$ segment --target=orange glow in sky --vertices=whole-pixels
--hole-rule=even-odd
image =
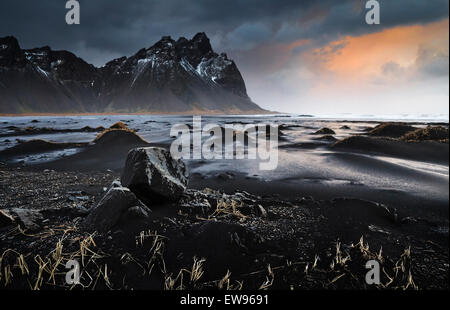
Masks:
[[[440,22],[424,25],[419,25],[405,26],[388,29],[378,33],[369,34],[358,37],[347,37],[343,40],[339,42],[334,42],[330,45],[342,43],[346,43],[344,47],[333,54],[324,63],[325,68],[343,77],[352,79],[355,78],[359,79],[363,76],[379,74],[384,63],[393,62],[405,67],[413,65],[416,60],[419,47],[422,46],[430,47],[448,53],[448,47],[449,19]]]

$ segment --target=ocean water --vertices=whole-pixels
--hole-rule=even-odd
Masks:
[[[14,131],[7,128],[13,126],[20,128],[33,127],[40,128],[44,127],[56,129],[78,129],[86,126],[95,127],[102,126],[106,128],[119,121],[123,121],[127,126],[136,130],[147,141],[158,143],[167,143],[172,140],[169,133],[172,126],[179,123],[186,124],[192,124],[192,116],[152,115],[94,115],[90,116],[34,116],[0,117],[0,139],[0,150],[14,146],[18,140],[44,139],[55,142],[89,142],[97,136],[95,132],[54,133],[50,134],[38,135],[14,136]],[[286,114],[271,115],[202,116],[203,124],[214,123],[220,125],[228,123],[267,123],[293,125],[300,125],[312,130],[327,126],[330,122],[347,120],[351,123],[358,122],[354,127],[368,127],[372,122],[397,121],[419,123],[423,122],[432,123],[448,122],[448,115],[443,114],[437,115],[412,115],[408,114],[400,115],[366,115],[340,114],[316,116],[310,115]]]
[[[276,169],[262,172],[258,160],[225,160],[189,161],[191,173],[199,173],[208,178],[222,171],[244,174],[268,182],[275,180],[282,180],[287,183],[299,181],[333,186],[356,185],[390,189],[428,195],[439,195],[448,200],[448,191],[441,186],[448,187],[448,166],[407,160],[401,160],[381,156],[377,157],[358,155],[357,161],[368,161],[368,166],[363,168],[352,164],[352,159],[345,158],[326,147],[330,142],[316,140],[312,133],[323,127],[332,128],[336,133],[337,140],[353,134],[363,133],[366,128],[375,126],[375,121],[446,122],[443,118],[426,116],[419,118],[415,115],[382,117],[345,115],[321,116],[320,117],[300,115],[270,115],[202,116],[202,126],[213,123],[219,125],[238,123],[255,123],[295,125],[292,129],[284,131],[285,135],[279,140],[278,155],[278,163]],[[54,142],[91,142],[96,136],[97,132],[78,132],[15,136],[13,130],[8,129],[9,126],[24,128],[31,126],[38,128],[46,127],[57,129],[78,129],[86,126],[95,127],[102,126],[106,128],[119,121],[125,122],[128,127],[136,130],[138,134],[148,142],[170,144],[175,138],[170,136],[170,130],[174,124],[192,124],[192,116],[126,115],[95,115],[91,116],[60,116],[0,117],[0,151],[18,144],[18,139],[23,140],[42,139]],[[14,161],[23,161],[29,164],[52,160],[76,153],[80,149],[68,148],[67,150],[37,154],[14,159]],[[370,166],[377,167],[381,162],[387,169],[378,170]],[[351,129],[340,129],[345,124]],[[300,146],[291,148],[290,144]]]

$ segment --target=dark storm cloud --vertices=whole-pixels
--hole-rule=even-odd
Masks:
[[[324,0],[320,1],[306,0],[234,0],[223,1],[203,0],[138,0],[124,1],[102,0],[80,0],[81,10],[81,25],[65,25],[65,1],[45,0],[1,0],[0,5],[0,36],[11,35],[18,37],[21,45],[27,48],[49,44],[53,48],[70,50],[81,53],[88,60],[98,64],[104,62],[112,55],[130,55],[142,47],[151,45],[163,35],[182,36],[190,37],[200,31],[206,32],[211,38],[215,47],[229,52],[247,50],[265,44],[288,43],[298,40],[309,39],[315,44],[320,45],[336,39],[343,35],[358,35],[376,31],[398,25],[425,23],[442,19],[448,17],[448,0],[381,0],[381,26],[369,26],[364,23],[364,0]]]

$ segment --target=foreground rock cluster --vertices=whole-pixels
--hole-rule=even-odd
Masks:
[[[178,200],[186,189],[188,181],[188,173],[185,164],[180,160],[173,159],[168,151],[162,148],[152,147],[133,149],[129,152],[123,172],[121,177],[121,181],[115,181],[102,199],[92,210],[88,216],[84,221],[84,226],[94,231],[105,232],[111,229],[120,221],[125,221],[130,218],[148,219],[151,212],[151,207],[168,200],[174,201]]]

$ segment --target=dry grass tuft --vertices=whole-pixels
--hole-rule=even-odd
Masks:
[[[410,142],[429,141],[436,141],[449,144],[449,129],[442,126],[428,126],[427,128],[423,128],[407,133],[400,138],[404,141]]]
[[[95,143],[97,143],[103,139],[101,138],[105,138],[107,134],[115,132],[126,132],[136,134],[135,130],[129,129],[128,128],[122,129],[112,129],[110,128],[103,131],[104,132],[99,133],[93,141]]]
[[[176,290],[193,289],[200,288],[198,283],[204,274],[203,265],[206,260],[204,258],[200,259],[194,256],[193,260],[193,264],[190,270],[186,269],[181,269],[174,279],[171,274],[166,274],[164,282],[164,290]],[[189,278],[189,283],[184,283],[184,278]]]
[[[270,264],[267,267],[267,271],[268,275],[267,275],[265,280],[261,285],[259,288],[259,290],[266,290],[270,288],[273,284],[275,277],[275,276],[271,267]]]
[[[245,274],[240,274],[233,280],[229,269],[221,279],[207,282],[203,281],[205,274],[205,259],[194,257],[191,266],[177,270],[173,273],[167,270],[164,257],[167,238],[154,231],[142,231],[135,239],[136,251],[107,255],[97,248],[96,234],[84,235],[62,234],[59,238],[47,239],[43,242],[55,241],[54,248],[47,254],[25,255],[13,249],[7,249],[0,255],[0,285],[9,288],[26,285],[33,290],[53,288],[68,289],[78,288],[87,289],[109,289],[128,288],[136,282],[127,283],[128,270],[133,270],[135,276],[140,277],[138,282],[143,283],[151,278],[150,283],[160,283],[161,287],[167,290],[201,289],[240,290],[244,288],[244,281],[251,288],[265,289],[279,288],[279,284],[290,284],[289,288],[366,288],[389,289],[419,289],[414,280],[411,248],[406,248],[397,261],[383,256],[383,250],[371,251],[367,243],[362,236],[357,244],[346,247],[339,242],[335,243],[336,255],[324,256],[315,255],[313,261],[308,262],[302,261],[295,262],[287,260],[285,264],[273,267],[269,264],[264,268]],[[379,285],[367,286],[365,280],[365,265],[368,260],[377,260],[380,264],[381,276]],[[80,277],[80,283],[71,285],[65,283],[66,268],[64,263],[75,258],[82,266]],[[237,203],[229,202],[220,202],[215,214],[240,214]],[[275,271],[279,280],[275,283]],[[33,238],[40,239],[42,235],[37,235]],[[296,281],[287,283],[288,279]]]
[[[245,220],[247,217],[240,212],[239,208],[243,207],[243,203],[239,201],[239,203],[234,200],[222,200],[217,202],[216,210],[207,219],[211,219],[220,215],[226,215],[231,214],[240,219],[241,220]]]
[[[120,121],[118,122],[117,122],[108,128],[111,129],[121,129],[125,130],[128,129],[127,125],[124,123]]]

